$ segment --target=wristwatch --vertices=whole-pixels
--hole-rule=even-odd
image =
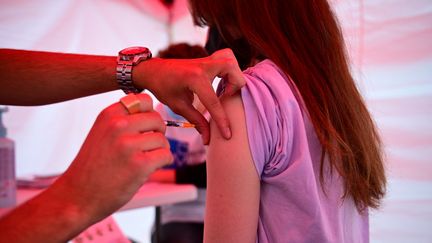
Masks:
[[[143,89],[137,88],[134,84],[132,75],[133,67],[137,65],[142,61],[149,60],[152,56],[152,54],[148,48],[144,47],[130,47],[124,49],[119,52],[117,60],[116,77],[119,86],[126,94],[131,93],[139,93],[143,91]]]

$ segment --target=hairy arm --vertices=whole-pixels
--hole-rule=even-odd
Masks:
[[[116,57],[107,56],[84,55],[46,52],[0,49],[0,104],[11,105],[41,105],[54,103],[110,91],[118,89],[116,78]],[[217,76],[226,78],[228,84],[225,93],[229,95],[242,87],[245,83],[241,71],[231,50],[226,49],[216,52],[211,56],[199,59],[166,60],[158,58],[153,58],[141,63],[133,69],[134,85],[140,88],[148,89],[163,103],[167,105],[174,111],[196,125],[203,137],[203,141],[207,144],[209,140],[209,126],[207,121],[201,113],[192,106],[194,94],[198,96],[222,131],[225,138],[230,138],[230,127],[223,109],[211,85],[211,81]]]
[[[0,103],[12,105],[41,105],[64,101],[114,90],[118,88],[115,79],[116,57],[110,56],[102,56],[71,54],[46,52],[0,49],[0,93]]]
[[[239,94],[229,97],[224,97],[222,104],[228,115],[232,130],[232,138],[225,141],[213,122],[211,124],[211,140],[209,146],[207,162],[207,196],[205,226],[205,242],[222,242],[226,243],[233,242],[255,242],[258,220],[260,189],[260,180],[255,168],[251,155],[248,142],[244,112],[241,98]]]

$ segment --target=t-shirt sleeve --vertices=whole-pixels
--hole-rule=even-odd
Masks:
[[[246,80],[246,86],[242,88],[241,93],[244,107],[249,144],[256,169],[261,178],[274,176],[286,170],[291,165],[291,152],[293,148],[293,137],[295,132],[293,130],[296,125],[298,118],[301,118],[301,112],[298,103],[291,90],[286,77],[273,65],[262,65],[244,73]]]

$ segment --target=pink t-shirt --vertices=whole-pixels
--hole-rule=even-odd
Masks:
[[[245,111],[249,144],[255,166],[261,180],[259,220],[257,235],[257,243],[268,243],[309,242],[314,243],[321,242],[369,242],[368,213],[359,214],[351,198],[342,200],[343,190],[342,180],[335,169],[331,175],[325,167],[325,194],[320,183],[320,165],[321,147],[309,118],[308,113],[293,82],[270,60],[265,60],[248,69],[244,73],[247,83],[241,91]]]

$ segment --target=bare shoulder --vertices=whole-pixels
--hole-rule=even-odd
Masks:
[[[245,127],[245,118],[243,105],[240,92],[238,92],[230,96],[225,96],[221,98],[221,103],[229,120],[232,134],[235,139],[236,135]],[[221,139],[225,140],[221,135],[214,122],[211,120],[211,137],[215,139]]]
[[[240,93],[222,99],[222,104],[228,117],[231,127],[232,135],[231,139],[227,140],[222,137],[215,124],[211,121],[211,137],[207,157],[207,194],[205,228],[205,242],[255,242],[258,218],[259,198],[259,177],[254,165],[249,147],[246,126],[243,104]]]

